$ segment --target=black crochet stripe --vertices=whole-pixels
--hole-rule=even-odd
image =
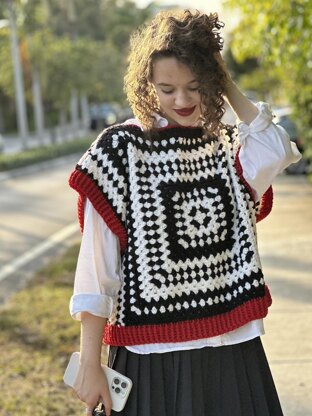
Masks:
[[[148,319],[143,321],[138,319],[133,316],[126,320],[127,326],[135,325],[138,326],[147,324],[145,323],[153,324],[177,322],[181,322],[186,320],[190,320],[216,316],[223,313],[233,310],[237,307],[252,299],[257,299],[265,296],[265,286],[260,284],[257,288],[253,288],[252,291],[244,289],[236,295],[235,300],[220,302],[211,306],[207,305],[207,300],[209,296],[213,298],[219,297],[224,293],[224,289],[216,290],[210,293],[208,291],[206,294],[200,293],[192,296],[192,301],[194,300],[197,304],[196,306],[192,307],[189,296],[185,294],[176,297],[175,304],[178,302],[182,305],[187,301],[189,305],[188,309],[181,307],[180,311],[175,310],[175,313],[161,315],[161,322],[159,316],[159,315],[148,314]],[[138,302],[143,311],[146,306],[150,310],[154,307],[159,310],[160,302],[162,306],[167,307],[172,303],[172,299],[166,301],[151,300],[148,304],[141,299]],[[254,279],[259,280],[262,274],[253,274],[249,277],[244,277],[244,283],[252,283]],[[231,289],[231,294],[240,287],[240,283],[236,283]],[[207,306],[201,307],[199,303],[201,300],[205,301]]]

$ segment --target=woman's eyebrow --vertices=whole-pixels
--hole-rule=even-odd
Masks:
[[[158,87],[159,86],[171,87],[172,85],[173,84],[161,83],[157,83]]]
[[[158,86],[171,87],[173,86],[173,84],[161,83],[157,83]],[[191,84],[195,82],[199,82],[195,79],[190,81],[186,84]]]

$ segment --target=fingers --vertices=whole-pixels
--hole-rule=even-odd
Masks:
[[[106,406],[104,406],[105,410],[105,415],[107,416],[111,416],[111,408]]]
[[[112,405],[111,401],[105,403],[104,401],[101,401],[100,404],[98,403],[94,406],[87,405],[85,412],[86,415],[89,416],[93,415],[94,413],[97,415],[102,415],[103,410],[105,410],[104,416],[111,416],[111,411]]]
[[[224,71],[226,71],[226,66],[223,58],[220,52],[216,52],[215,51],[214,56],[216,60]]]
[[[111,416],[111,406],[109,405],[105,405],[102,401],[101,404],[92,411],[91,408],[87,408],[86,411],[86,415],[93,415],[95,411],[96,416],[97,415],[102,415],[103,410],[105,410],[104,414],[103,415],[107,416]]]
[[[101,409],[105,408],[105,416],[111,416],[112,402],[111,398],[110,393],[105,391],[105,392],[96,399],[95,397],[90,398],[90,396],[88,399],[82,396],[80,396],[76,394],[79,399],[84,403],[86,407],[85,412],[86,415],[90,416],[92,415],[95,408],[101,403]]]
[[[102,402],[105,409],[105,414],[106,416],[110,416],[111,415],[112,403],[110,395],[109,397],[103,397],[103,401]]]
[[[93,414],[92,413],[94,409],[95,409],[99,402],[99,398],[100,397],[96,398],[95,397],[87,399],[82,397],[78,395],[77,395],[79,399],[83,402],[86,407],[86,409],[85,410],[87,415]]]
[[[112,405],[112,401],[108,386],[107,379],[106,381],[106,385],[102,392],[101,397],[102,398],[101,402],[103,403],[105,410],[105,414],[106,416],[110,416],[111,414]]]

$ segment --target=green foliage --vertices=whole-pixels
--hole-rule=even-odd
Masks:
[[[68,111],[70,96],[73,89],[87,96],[90,100],[99,102],[110,101],[122,102],[125,98],[123,92],[123,76],[125,69],[128,43],[131,32],[151,14],[150,8],[139,9],[132,0],[71,0],[66,1],[54,0],[15,0],[14,2],[26,92],[27,103],[32,104],[32,73],[35,69],[39,75],[44,105],[49,112]],[[8,27],[2,27],[0,31],[0,95],[5,95],[13,101],[15,95],[9,31]],[[8,19],[6,6],[1,6],[0,11],[0,18]]]
[[[59,157],[81,152],[85,150],[89,147],[91,143],[91,139],[87,138],[62,143],[50,145],[46,147],[40,147],[30,150],[23,151],[18,153],[10,154],[4,154],[0,155],[0,172],[14,169],[23,167],[53,159]]]
[[[270,1],[242,0],[227,0],[226,5],[239,10],[241,17],[239,24],[233,33],[233,40],[231,46],[234,56],[239,62],[243,62],[246,58],[255,57],[259,60],[261,67],[266,71],[267,77],[270,81],[274,90],[274,84],[285,91],[286,101],[292,105],[304,137],[308,145],[312,147],[312,54],[311,43],[312,33],[311,28],[312,2],[308,0],[291,0],[287,1],[281,0]]]

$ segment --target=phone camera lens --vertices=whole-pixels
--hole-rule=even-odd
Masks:
[[[119,391],[121,391],[119,387],[117,387],[116,386],[115,391],[117,394],[121,392]]]
[[[118,378],[114,378],[113,382],[115,382],[113,383],[117,385],[121,382],[120,381]]]
[[[121,385],[122,388],[126,388],[127,387],[127,383],[126,382],[122,382]]]

